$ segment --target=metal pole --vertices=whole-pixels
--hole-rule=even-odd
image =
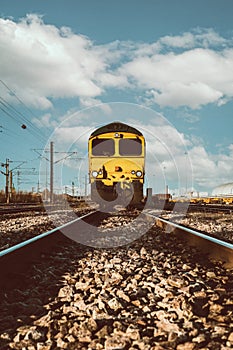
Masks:
[[[85,175],[85,185],[84,183],[85,188],[85,192],[84,193],[86,198],[87,196],[87,175]]]
[[[6,181],[5,192],[6,198],[6,202],[8,205],[10,200],[9,193],[9,159],[6,159],[6,165],[5,163],[6,171]]]
[[[45,191],[45,199],[47,202],[48,198],[48,171],[47,160],[46,162],[46,176]]]
[[[164,166],[163,168],[164,172],[165,186],[165,195],[166,197],[167,190],[166,177],[166,167]]]
[[[146,201],[147,206],[151,206],[152,204],[152,188],[146,188],[146,193],[147,203]]]
[[[53,203],[53,180],[54,176],[53,171],[53,167],[54,163],[53,158],[53,142],[50,142],[50,203]]]
[[[10,186],[10,192],[9,196],[11,199],[12,201],[13,189],[13,174],[11,170],[9,173],[10,182],[9,180]]]
[[[185,196],[188,197],[188,194],[187,191],[188,193],[187,188],[187,157],[188,153],[185,151],[184,155],[185,153]]]
[[[20,173],[21,172],[17,171],[17,184],[18,194],[19,192],[20,178]]]

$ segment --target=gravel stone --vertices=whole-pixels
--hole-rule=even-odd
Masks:
[[[215,263],[202,256],[195,248],[187,248],[182,241],[172,235],[154,227],[139,239],[117,248],[107,249],[96,249],[74,244],[72,241],[61,247],[56,249],[34,265],[25,277],[27,283],[14,289],[0,292],[1,313],[0,318],[0,349],[28,349],[33,350],[72,349],[125,349],[160,350],[164,349],[191,350],[201,349],[228,350],[233,346],[232,300],[233,292],[233,282],[232,271],[226,269],[219,263]],[[106,218],[101,222],[109,224],[107,230],[127,224],[127,213],[123,212],[121,217]]]

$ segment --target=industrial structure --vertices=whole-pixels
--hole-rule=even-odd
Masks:
[[[212,196],[233,196],[233,182],[229,183],[228,183],[220,185],[214,188],[212,192]]]

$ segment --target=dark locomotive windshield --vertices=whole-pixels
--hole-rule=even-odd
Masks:
[[[92,140],[92,155],[97,156],[113,156],[115,152],[114,145],[114,140],[112,139],[97,139],[99,138]]]
[[[140,139],[120,139],[119,144],[119,151],[120,155],[125,156],[138,156],[142,154],[142,144]]]

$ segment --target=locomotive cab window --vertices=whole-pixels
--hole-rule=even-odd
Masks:
[[[142,154],[142,144],[140,139],[130,139],[124,138],[126,139],[121,139],[119,142],[119,151],[120,155],[125,156],[138,156]]]
[[[97,156],[113,156],[115,152],[114,141],[113,139],[101,139],[97,138],[92,140],[92,155]]]

